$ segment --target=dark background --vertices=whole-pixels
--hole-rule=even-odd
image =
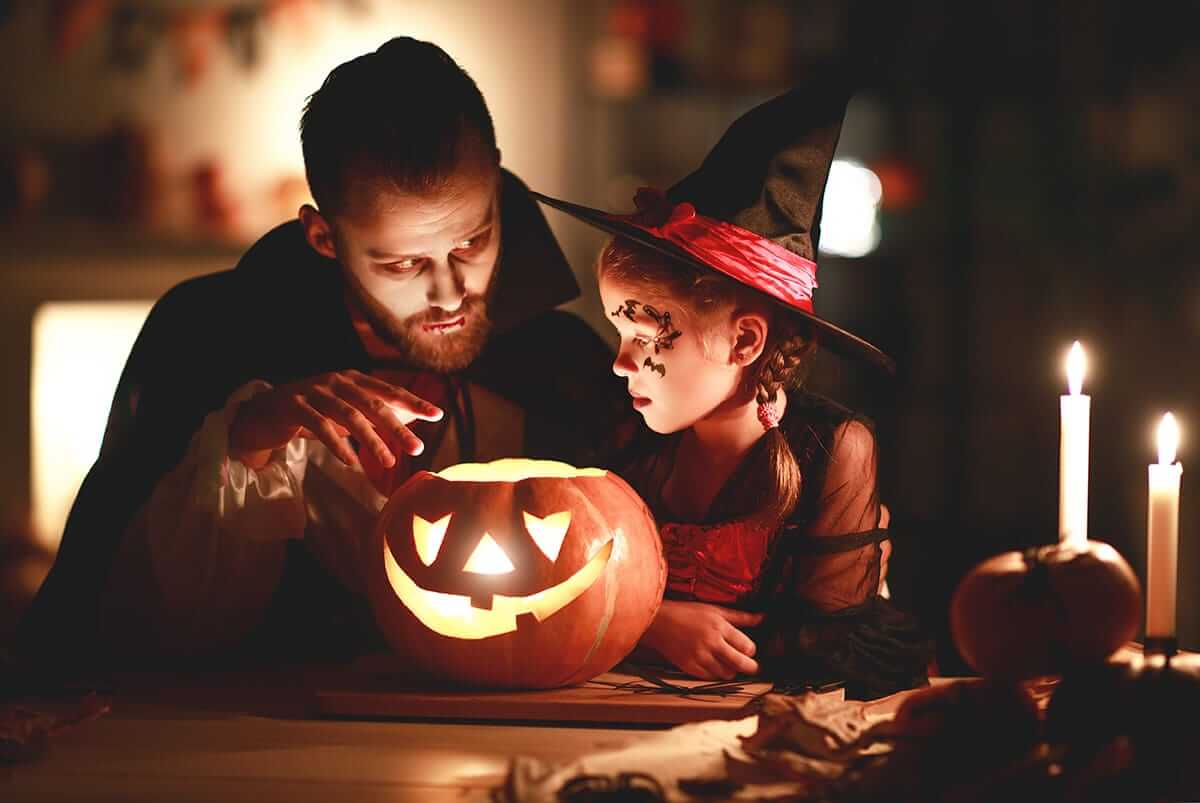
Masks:
[[[964,571],[986,555],[1056,540],[1059,395],[1066,391],[1062,360],[1072,340],[1082,340],[1091,361],[1084,391],[1092,397],[1089,535],[1115,545],[1144,580],[1147,464],[1155,460],[1153,432],[1161,413],[1172,409],[1184,430],[1178,626],[1183,647],[1200,648],[1200,512],[1188,467],[1200,418],[1200,274],[1193,240],[1200,203],[1200,46],[1184,4],[1147,0],[859,3],[717,1],[350,3],[312,0],[307,34],[269,2],[248,3],[261,46],[256,61],[229,46],[234,28],[230,2],[127,3],[116,8],[170,8],[181,25],[208,13],[221,24],[206,73],[162,66],[174,39],[146,38],[147,67],[120,66],[111,59],[112,17],[104,18],[64,56],[64,19],[36,4],[0,3],[0,37],[7,46],[3,98],[11,115],[0,130],[0,209],[10,247],[0,271],[8,296],[24,299],[5,315],[3,410],[9,451],[3,466],[7,628],[35,586],[54,546],[34,537],[28,523],[28,325],[36,300],[27,290],[39,264],[69,262],[73,271],[37,297],[79,296],[79,287],[101,284],[94,297],[153,297],[180,277],[224,265],[303,195],[294,158],[271,176],[274,208],[253,195],[264,182],[236,160],[253,132],[273,131],[257,161],[295,145],[296,102],[337,62],[401,32],[438,41],[476,77],[493,108],[505,160],[538,189],[608,209],[626,208],[637,185],[668,185],[693,169],[733,117],[829,62],[872,66],[849,110],[839,153],[875,170],[883,185],[878,248],[858,258],[821,255],[817,310],[885,348],[901,365],[893,381],[825,356],[814,384],[875,417],[880,438],[882,487],[898,535],[891,589],[938,633],[944,671],[962,670],[944,627],[951,592]],[[601,238],[575,222],[549,215],[587,290],[573,307],[609,338],[589,273]],[[123,263],[139,265],[135,291],[113,291],[106,277]],[[275,91],[289,98],[265,120],[253,117]],[[321,38],[353,30],[339,51]],[[230,197],[249,215],[222,212]],[[38,194],[37,170],[55,179]],[[123,70],[116,79],[82,77]]]

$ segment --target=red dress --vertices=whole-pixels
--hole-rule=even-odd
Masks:
[[[668,565],[667,599],[698,601],[765,613],[763,624],[749,633],[757,645],[762,671],[779,685],[800,688],[842,680],[850,697],[873,698],[925,683],[933,645],[914,619],[878,594],[883,543],[890,533],[878,528],[880,511],[873,470],[861,482],[838,486],[832,493],[824,487],[837,428],[852,417],[848,411],[826,400],[803,392],[788,395],[787,416],[781,425],[802,473],[801,495],[794,511],[783,524],[764,525],[745,511],[737,511],[738,471],[714,501],[708,522],[679,522],[660,495],[673,466],[676,437],[642,433],[621,471],[645,499],[656,516]],[[830,531],[816,531],[819,520]]]
[[[771,529],[744,520],[712,524],[667,523],[659,527],[668,569],[667,594],[672,598],[697,600],[732,607],[745,607],[749,602],[766,558]]]

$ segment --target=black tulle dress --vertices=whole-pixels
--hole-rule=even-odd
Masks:
[[[852,461],[861,468],[848,473],[830,465],[842,424],[858,418],[845,408],[806,392],[792,392],[781,427],[802,471],[800,502],[784,524],[765,525],[734,502],[745,465],[734,472],[714,502],[705,521],[679,521],[664,504],[661,491],[671,472],[679,436],[658,436],[643,429],[613,465],[638,490],[656,515],[669,567],[666,598],[707,602],[766,614],[761,625],[748,633],[756,643],[761,671],[783,688],[797,689],[844,684],[848,697],[870,699],[925,684],[934,646],[914,618],[881,595],[881,566],[888,530],[880,529],[881,509],[876,487],[874,441],[868,428],[858,427],[860,447],[871,449],[865,459]]]

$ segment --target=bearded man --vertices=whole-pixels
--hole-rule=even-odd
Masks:
[[[101,452],[76,498],[55,565],[21,625],[17,653],[43,666],[142,665],[160,659],[258,655],[268,659],[350,656],[381,645],[359,584],[358,549],[390,491],[417,470],[518,455],[583,460],[624,398],[606,346],[582,320],[553,308],[579,293],[574,276],[540,211],[519,179],[501,168],[490,112],[472,79],[433,44],[399,37],[334,69],[304,109],[300,133],[313,204],[257,242],[231,270],[184,282],[159,299],[138,337],[120,381]]]

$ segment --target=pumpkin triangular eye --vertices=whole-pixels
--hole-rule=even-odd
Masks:
[[[571,511],[564,511],[540,518],[527,512],[523,513],[526,528],[533,540],[545,555],[553,562],[557,560],[559,554],[571,521]]]
[[[453,514],[451,513],[432,523],[427,521],[418,515],[414,515],[413,526],[413,538],[419,558],[427,566],[432,565],[438,555]]]
[[[503,550],[490,534],[485,532],[479,544],[471,555],[463,569],[463,572],[495,575],[513,572],[515,568]]]

